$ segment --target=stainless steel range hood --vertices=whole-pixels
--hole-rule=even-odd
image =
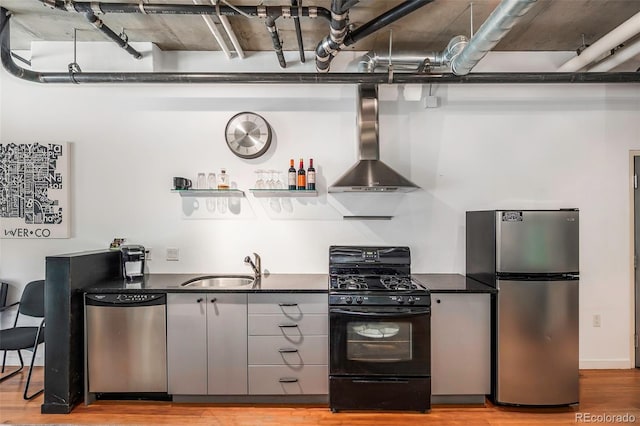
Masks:
[[[378,114],[378,91],[376,85],[358,85],[358,99],[359,103],[357,121],[359,132],[359,152],[360,160],[343,175],[332,185],[328,188],[329,192],[408,192],[419,189],[419,187],[395,171],[379,159]]]

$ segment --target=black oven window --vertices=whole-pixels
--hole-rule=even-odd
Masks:
[[[369,362],[392,362],[411,361],[413,357],[412,348],[412,322],[396,322],[370,321],[366,322],[360,321],[351,321],[347,323],[347,359],[354,361]]]

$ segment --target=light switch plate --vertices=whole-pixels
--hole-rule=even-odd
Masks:
[[[177,248],[167,248],[166,251],[166,260],[169,261],[179,261],[179,249]]]

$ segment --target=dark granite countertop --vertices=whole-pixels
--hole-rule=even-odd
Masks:
[[[460,274],[438,274],[418,273],[411,276],[417,281],[423,284],[433,293],[497,293],[496,289]]]
[[[120,292],[124,293],[145,292],[199,292],[203,293],[210,292],[240,292],[249,293],[272,292],[317,293],[328,293],[328,275],[324,274],[272,274],[263,276],[259,284],[253,287],[239,288],[223,288],[183,287],[179,285],[194,278],[205,276],[209,274],[147,274],[142,281],[128,282],[121,279],[113,280],[107,280],[83,290],[89,293],[109,293]],[[223,276],[232,274],[219,274]]]

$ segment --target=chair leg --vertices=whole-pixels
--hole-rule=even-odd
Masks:
[[[23,396],[25,400],[29,400],[34,398],[43,392],[44,392],[44,388],[43,388],[29,396],[28,395],[28,391],[30,383],[34,362],[36,357],[37,349],[39,345],[36,338],[36,343],[33,348],[32,353],[32,357],[30,365],[26,384],[25,389]]]
[[[3,360],[1,373],[4,373],[5,369],[6,359],[7,350],[3,351]]]
[[[23,358],[22,358],[20,350],[17,351],[20,362],[20,367],[16,370],[4,376],[0,377],[0,382],[1,382],[12,377],[17,374],[23,369],[24,365]],[[6,352],[8,351],[4,351],[3,361],[2,372],[4,372],[5,363],[6,359]]]

